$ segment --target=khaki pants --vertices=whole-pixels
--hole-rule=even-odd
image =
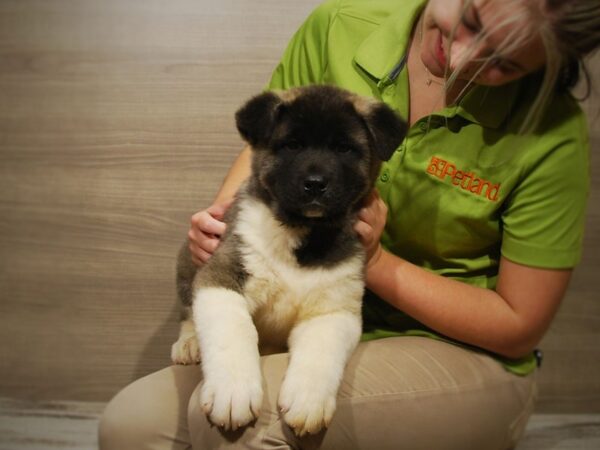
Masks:
[[[287,365],[287,353],[261,357],[261,366],[264,379],[265,393],[261,414],[256,423],[236,432],[224,432],[208,423],[197,402],[197,387],[202,378],[199,366],[172,366],[138,380],[125,388],[108,404],[101,421],[99,437],[101,450],[121,450],[152,449],[156,450],[238,448],[265,449],[325,449],[348,450],[354,449],[377,450],[393,449],[426,450],[506,450],[515,446],[533,409],[536,392],[535,373],[524,378],[511,374],[489,356],[447,343],[420,337],[396,337],[361,343],[348,364],[338,398],[337,409],[330,427],[319,434],[298,439],[282,421],[277,406],[277,396]]]

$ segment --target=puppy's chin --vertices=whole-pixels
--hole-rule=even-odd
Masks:
[[[325,218],[327,214],[326,208],[322,205],[316,202],[312,202],[309,204],[304,206],[301,211],[302,216],[309,219],[318,219]]]
[[[317,219],[322,218],[324,217],[324,213],[322,210],[318,209],[308,209],[304,211],[303,212],[303,216],[309,219]]]
[[[346,214],[334,213],[321,206],[319,207],[313,205],[294,210],[279,210],[276,215],[281,222],[286,225],[296,227],[313,227],[318,226],[333,227],[341,226],[347,218]]]

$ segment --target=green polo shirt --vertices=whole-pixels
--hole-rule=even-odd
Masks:
[[[432,272],[480,287],[495,289],[500,255],[523,265],[544,268],[572,268],[580,260],[585,208],[589,184],[588,139],[585,117],[576,102],[567,94],[554,96],[536,132],[524,135],[518,133],[535,95],[540,75],[532,76],[500,87],[475,87],[458,103],[421,119],[410,128],[404,141],[389,161],[383,165],[377,186],[390,211],[381,243],[387,250]],[[383,101],[404,116],[408,118],[409,100],[408,74],[405,64],[411,30],[425,4],[425,0],[328,0],[315,10],[292,38],[269,84],[268,89],[283,89],[310,84],[333,84]],[[364,340],[400,334],[411,334],[440,337],[381,300],[369,295],[365,298],[364,317],[365,325]],[[502,360],[509,370],[519,374],[529,373],[534,367],[533,356],[517,361]]]

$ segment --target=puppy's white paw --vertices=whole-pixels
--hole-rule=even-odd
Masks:
[[[308,376],[300,374],[293,374],[287,373],[279,395],[278,404],[286,422],[299,437],[307,433],[314,434],[329,425],[336,407],[336,391],[321,386]]]
[[[245,374],[241,374],[221,379],[205,379],[200,392],[201,407],[212,423],[227,430],[235,430],[251,422],[258,417],[262,402],[263,392],[260,378],[256,379]]]
[[[182,365],[197,364],[200,362],[200,352],[197,338],[195,333],[189,334],[181,334],[179,338],[172,346],[171,351],[171,358],[173,363]]]

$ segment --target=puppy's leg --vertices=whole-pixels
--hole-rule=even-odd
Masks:
[[[180,324],[180,331],[178,340],[172,345],[171,352],[172,363],[185,365],[192,364],[198,364],[200,361],[200,355],[197,338],[192,319],[190,317],[184,319]]]
[[[262,403],[262,382],[259,363],[258,335],[249,313],[246,299],[237,292],[223,288],[201,288],[196,292],[193,304],[193,316],[202,356],[202,368],[204,379],[200,394],[200,401],[203,409],[213,423],[226,429],[236,429],[247,424],[257,417]]]
[[[279,395],[279,406],[284,414],[285,421],[300,436],[306,433],[316,433],[330,422],[336,406],[336,397],[348,359],[359,341],[361,330],[361,321],[359,315],[348,312],[337,312],[311,318],[302,322],[293,329],[289,339],[290,351],[290,363]]]

